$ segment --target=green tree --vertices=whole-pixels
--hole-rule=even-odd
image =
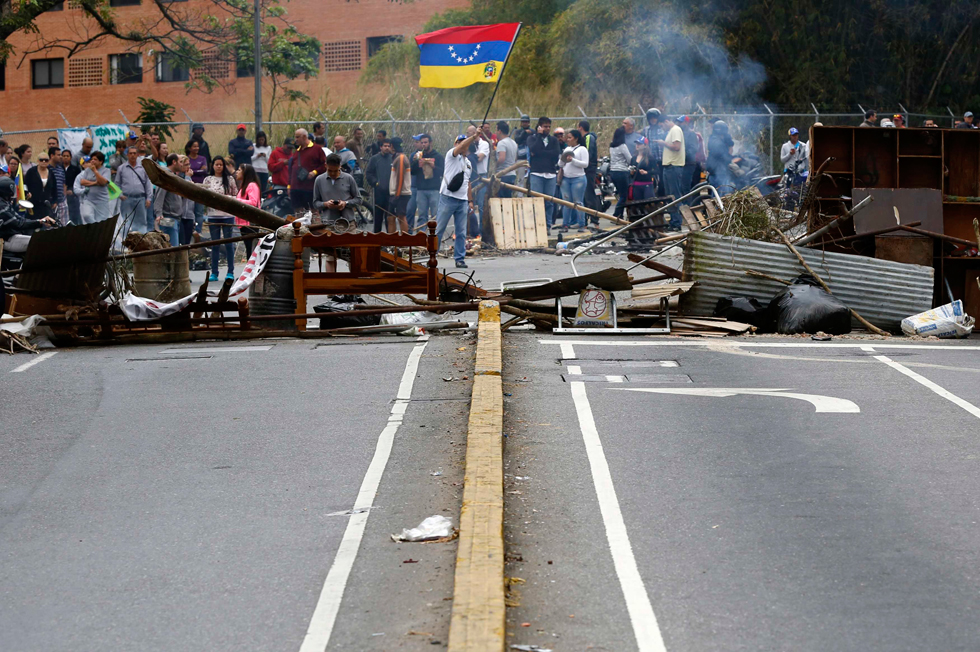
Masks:
[[[175,112],[175,107],[167,103],[150,98],[138,97],[137,100],[140,107],[140,111],[137,117],[137,123],[173,123],[172,119]],[[164,135],[169,139],[173,137],[169,125],[163,124],[153,128],[160,133]],[[145,126],[140,129],[144,133],[148,133],[152,128]]]

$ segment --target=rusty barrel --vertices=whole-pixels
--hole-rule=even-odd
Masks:
[[[262,271],[249,289],[249,306],[251,315],[286,315],[298,313],[293,288],[294,256],[291,247],[291,240],[277,240],[272,252]],[[284,319],[256,322],[254,326],[275,330],[297,330],[294,319]],[[309,253],[304,251],[304,270],[309,270]]]
[[[191,294],[188,251],[183,250],[169,253],[164,253],[132,259],[135,293],[140,297],[167,303],[175,301]]]

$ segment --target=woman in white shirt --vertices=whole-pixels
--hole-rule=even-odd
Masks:
[[[632,156],[626,143],[626,137],[625,128],[620,127],[615,130],[610,147],[610,174],[611,180],[616,188],[618,196],[614,216],[618,218],[623,216],[628,198],[630,179],[629,169]]]
[[[236,197],[238,191],[235,178],[232,170],[233,166],[227,159],[216,157],[212,160],[211,174],[204,179],[203,186],[213,192],[231,197]],[[208,207],[207,212],[211,241],[220,239],[233,237],[234,219],[231,215],[223,211]],[[209,281],[214,282],[218,280],[218,273],[220,258],[220,252],[218,246],[212,246],[211,251],[211,273]],[[223,246],[228,266],[227,278],[234,278],[234,255],[235,247],[234,243],[227,243]]]
[[[577,205],[583,205],[587,181],[584,168],[588,167],[589,157],[587,148],[581,144],[582,134],[578,129],[572,129],[565,134],[566,147],[561,156],[561,184],[562,198]],[[572,219],[570,223],[566,221],[563,225],[563,231],[568,231],[571,226],[577,226],[579,232],[586,232],[586,217],[584,213],[578,210],[572,210],[565,214],[571,213]]]
[[[268,184],[269,175],[268,162],[272,149],[267,142],[267,134],[263,131],[258,131],[256,134],[252,156],[252,166],[256,173],[259,179],[261,192],[264,193]]]

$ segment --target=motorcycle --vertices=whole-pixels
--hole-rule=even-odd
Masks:
[[[600,212],[606,212],[612,204],[612,202],[616,197],[616,188],[612,181],[610,173],[610,157],[601,157],[598,162],[597,171],[594,185]]]
[[[262,210],[272,213],[279,217],[284,218],[292,213],[290,201],[287,188],[283,186],[273,185],[265,194],[262,199],[261,206]]]

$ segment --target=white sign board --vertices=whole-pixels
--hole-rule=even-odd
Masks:
[[[81,149],[83,140],[89,136],[87,129],[83,128],[68,128],[57,130],[60,149],[67,149],[76,155]]]

